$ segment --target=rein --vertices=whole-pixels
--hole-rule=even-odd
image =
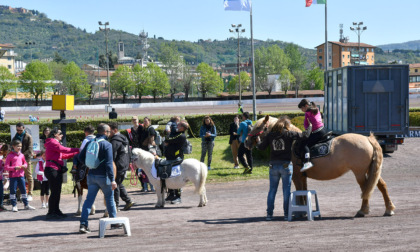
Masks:
[[[130,184],[134,186],[136,186],[137,185],[138,179],[137,180],[135,169],[133,164],[131,162],[130,164],[131,173],[130,180]]]
[[[263,130],[259,132],[254,135],[250,134],[247,135],[251,137],[256,137],[260,135],[265,131]]]

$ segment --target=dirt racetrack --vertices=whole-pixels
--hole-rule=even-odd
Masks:
[[[0,250],[45,251],[224,251],[238,250],[249,251],[420,251],[420,195],[419,139],[411,138],[393,154],[385,158],[382,176],[387,183],[391,198],[396,206],[395,217],[382,217],[385,210],[383,198],[376,188],[370,201],[371,213],[364,218],[352,218],[361,205],[360,190],[352,174],[348,174],[336,180],[330,181],[308,181],[309,188],[317,190],[322,216],[321,220],[309,221],[299,220],[291,222],[283,221],[282,203],[282,194],[280,189],[276,201],[275,217],[274,221],[265,221],[266,198],[268,189],[268,180],[251,180],[207,185],[208,207],[198,208],[198,196],[193,194],[193,187],[189,186],[184,188],[182,205],[166,205],[165,209],[154,209],[156,197],[153,193],[141,193],[137,190],[129,192],[137,204],[128,212],[121,211],[117,215],[129,217],[131,226],[132,237],[125,237],[122,230],[107,230],[105,239],[98,239],[98,219],[102,216],[104,208],[101,200],[98,213],[90,218],[90,226],[92,233],[84,235],[78,233],[79,218],[73,216],[77,206],[76,199],[71,195],[63,195],[61,203],[63,212],[70,214],[69,218],[59,221],[45,221],[46,209],[38,209],[34,211],[0,212]],[[39,199],[35,199],[32,205],[40,207]],[[24,206],[19,203],[19,210]],[[216,168],[210,172],[217,172]]]

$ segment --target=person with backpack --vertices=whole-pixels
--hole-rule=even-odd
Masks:
[[[245,168],[243,174],[252,174],[253,165],[252,150],[245,147],[244,143],[250,131],[250,128],[252,128],[252,122],[249,118],[249,112],[245,112],[241,115],[243,120],[240,124],[237,133],[240,137],[240,143],[238,151],[238,158],[240,162],[244,167]],[[246,160],[245,161],[244,155],[246,156]]]
[[[48,212],[46,218],[49,219],[58,219],[67,217],[67,215],[62,213],[59,207],[60,199],[61,195],[61,191],[63,180],[63,174],[68,169],[64,165],[63,160],[71,158],[75,156],[79,152],[79,148],[73,148],[63,147],[60,143],[64,134],[57,127],[51,130],[49,135],[45,143],[45,152],[46,162],[44,171],[44,175],[48,178],[51,193],[48,204]]]
[[[95,137],[94,133],[95,129],[90,125],[84,128],[85,139],[83,140],[79,150],[82,151],[82,150],[90,140],[94,139]],[[85,169],[85,167],[80,167],[83,165],[79,165],[77,161],[78,160],[78,156],[75,156],[74,160],[73,161],[73,167],[71,171],[72,174],[76,174],[78,169]],[[81,177],[80,179],[82,179]]]
[[[117,210],[118,212],[119,200],[120,197],[126,204],[123,211],[127,211],[135,204],[128,196],[125,188],[123,184],[124,179],[128,170],[130,161],[130,152],[128,139],[122,134],[118,130],[118,124],[112,121],[109,125],[111,130],[110,133],[110,142],[112,146],[113,154],[113,160],[116,166],[117,170],[117,174],[115,174],[115,180],[117,184],[117,187],[114,192],[114,198]]]
[[[110,218],[116,218],[116,211],[114,199],[114,191],[117,187],[113,170],[113,151],[111,143],[105,140],[110,136],[111,129],[107,124],[102,123],[97,126],[97,133],[96,138],[91,140],[81,152],[78,161],[85,164],[89,168],[89,172],[87,176],[88,192],[82,208],[82,212],[80,220],[80,224],[79,233],[90,233],[90,230],[88,226],[88,217],[98,192],[101,189],[104,194],[106,205]],[[112,224],[110,228],[120,227],[120,224]]]
[[[205,158],[207,151],[208,153],[208,158],[207,162],[208,170],[211,170],[211,166],[212,156],[214,145],[214,140],[217,135],[216,126],[215,126],[213,121],[210,116],[205,116],[203,119],[203,123],[200,129],[200,136],[202,140],[201,147],[202,145],[202,150],[201,157],[200,161],[204,163]]]
[[[186,137],[185,133],[189,127],[188,121],[182,120],[177,124],[178,132],[173,137],[169,137],[165,140],[166,150],[165,155],[167,160],[175,160],[178,158],[184,159],[184,148],[186,144]],[[168,189],[169,196],[164,201],[169,201],[173,204],[181,204],[181,189]]]

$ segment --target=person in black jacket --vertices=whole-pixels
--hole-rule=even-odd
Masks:
[[[111,112],[109,112],[109,119],[117,119],[118,115],[116,111],[115,112],[115,107],[114,109],[113,107]]]
[[[239,117],[240,116],[236,115],[233,120],[233,123],[230,124],[229,133],[230,136],[229,143],[231,147],[232,154],[234,163],[234,169],[239,169],[238,156],[239,140],[239,136],[237,133],[237,131],[239,127]]]
[[[280,179],[282,179],[284,219],[287,220],[293,169],[290,165],[291,164],[292,146],[293,141],[299,139],[308,138],[311,132],[312,126],[310,123],[307,131],[302,133],[291,131],[289,131],[290,125],[290,120],[286,118],[280,118],[273,127],[270,133],[261,142],[259,136],[257,139],[257,148],[263,150],[270,146],[271,148],[269,178],[270,183],[269,192],[267,198],[267,213],[266,220],[270,221],[273,217],[273,214],[275,198]]]
[[[117,187],[114,192],[114,198],[117,210],[118,212],[119,200],[119,196],[126,204],[123,210],[126,211],[130,209],[134,204],[134,203],[128,196],[125,188],[123,184],[124,179],[127,171],[129,167],[130,157],[129,143],[127,138],[118,131],[118,124],[114,122],[109,123],[110,129],[110,140],[109,140],[112,145],[113,153],[113,160],[117,168],[117,172],[115,180],[117,184]]]
[[[182,120],[177,124],[178,131],[173,137],[169,137],[165,140],[166,150],[165,155],[167,160],[174,160],[180,157],[183,161],[184,157],[183,148],[186,143],[186,138],[185,131],[187,131],[189,127],[188,121]],[[181,193],[180,189],[171,189],[167,191],[169,192],[169,196],[164,200],[171,201],[171,204],[177,204],[181,203]]]

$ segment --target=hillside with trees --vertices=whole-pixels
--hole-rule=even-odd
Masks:
[[[17,60],[28,61],[38,59],[54,58],[57,54],[68,62],[73,61],[80,66],[86,63],[98,63],[101,55],[105,54],[105,36],[103,32],[88,33],[85,29],[77,27],[62,21],[49,19],[47,15],[34,10],[28,13],[12,13],[7,10],[0,10],[0,31],[1,43],[11,43],[16,47],[15,52],[19,55]],[[202,62],[219,65],[227,63],[234,63],[237,59],[237,39],[232,37],[225,40],[206,40],[200,39],[194,42],[169,40],[151,35],[148,41],[150,45],[148,55],[154,60],[158,60],[162,43],[169,44],[181,54],[188,65],[197,65]],[[118,41],[123,41],[125,45],[125,55],[130,57],[141,58],[140,47],[138,43],[139,36],[119,30],[113,30],[111,23],[109,35],[109,49],[115,60],[117,49]],[[276,45],[284,49],[289,43],[271,40],[264,41],[255,39],[255,49]],[[240,44],[243,61],[247,60],[251,55],[250,39],[241,37]],[[307,61],[307,67],[316,60],[316,50],[297,47]],[[28,42],[36,43],[33,45],[27,45]]]

